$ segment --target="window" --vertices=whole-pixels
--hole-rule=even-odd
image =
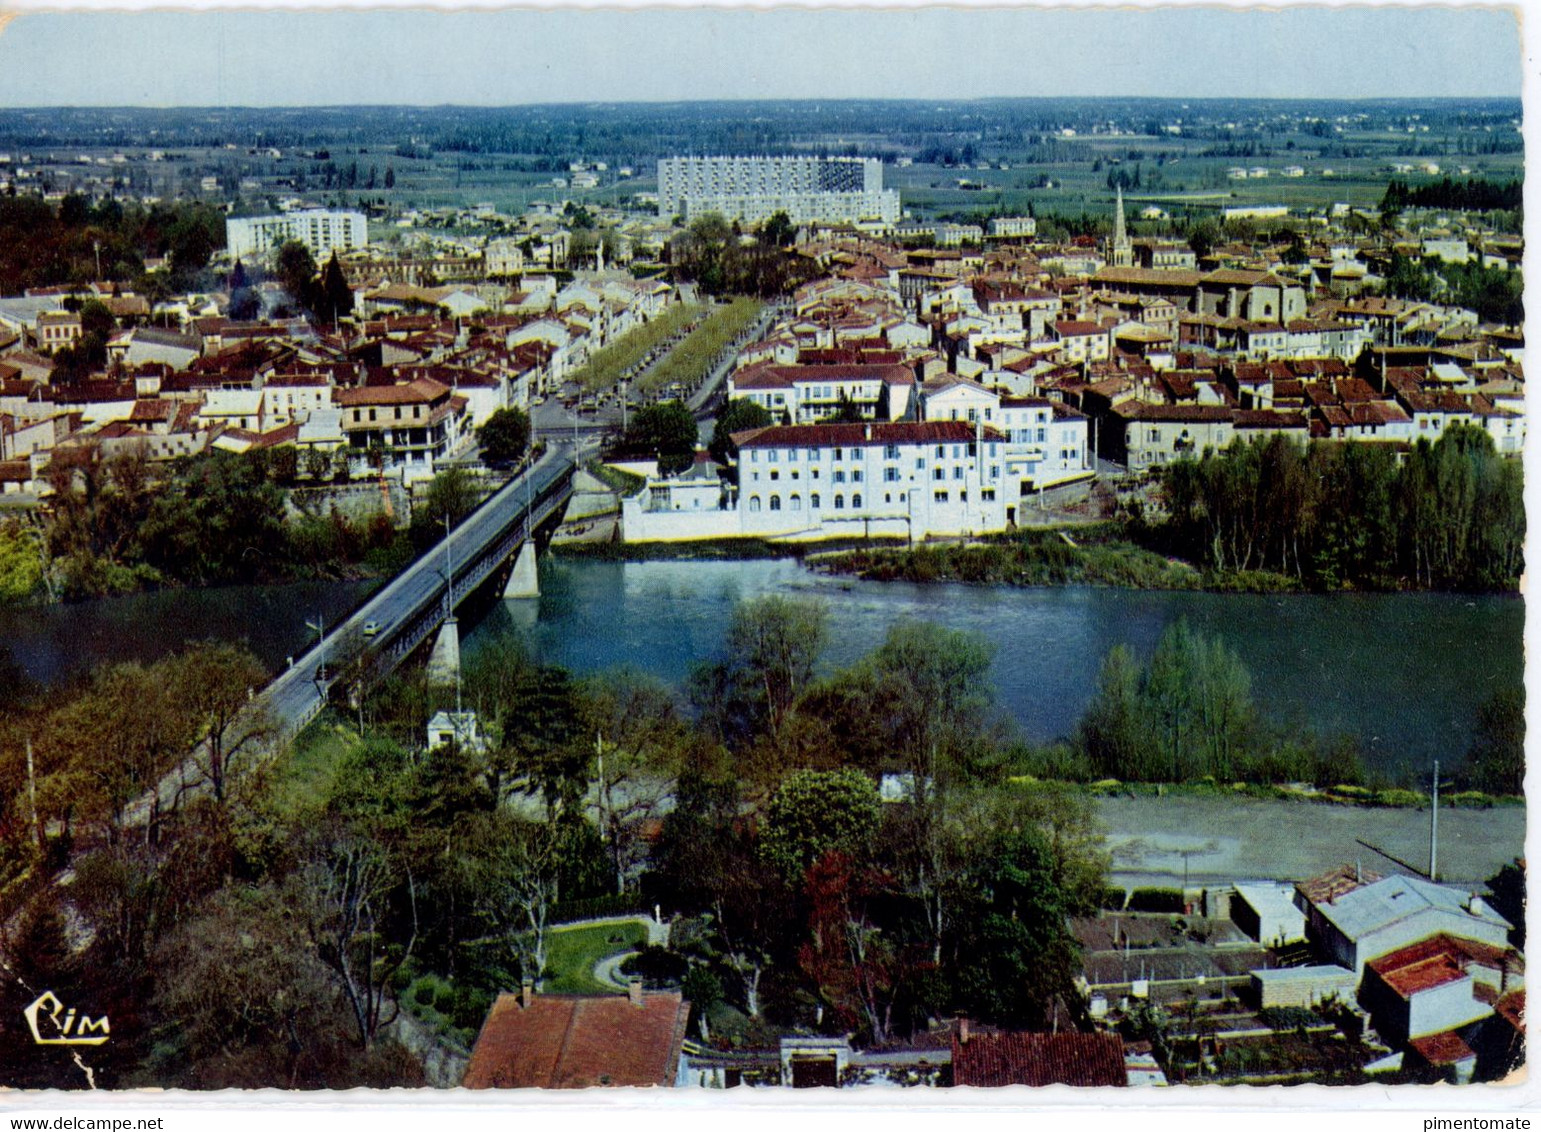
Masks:
[[[839,509],[844,509],[844,496],[840,494],[836,494],[834,498],[834,509],[841,510]]]
[[[1044,443],[1046,440],[1046,430],[1042,428],[1038,428],[1036,436],[1036,442],[1040,444]]]
[[[863,474],[861,469],[853,469],[851,472],[851,482],[858,483],[862,481]]]
[[[844,470],[836,469],[833,474],[833,481],[836,483],[844,483],[846,479],[846,474]]]
[[[963,446],[954,444],[953,449],[953,459],[961,459],[963,456]]]
[[[802,508],[802,503],[801,496],[797,494],[791,494],[789,501],[789,510],[794,511],[800,511]]]
[[[964,477],[964,468],[961,466],[955,466],[953,469],[953,480],[962,480]]]
[[[933,479],[937,481],[942,481],[946,479],[946,469],[939,466],[933,470]]]
[[[777,494],[772,494],[770,497],[770,502],[769,509],[772,511],[781,511],[781,497]]]
[[[758,512],[761,508],[761,498],[757,495],[753,495],[749,498],[748,505],[749,512]]]
[[[862,505],[862,496],[858,493],[854,493],[852,497],[852,509],[860,509]]]
[[[362,419],[362,410],[355,408],[353,416],[354,423],[360,423]]]
[[[900,454],[898,445],[894,444],[886,444],[884,454],[886,459],[897,460]]]
[[[751,462],[758,462],[758,450],[751,450],[750,457]]]
[[[779,462],[779,450],[773,449],[768,452],[768,461],[771,463],[775,463]]]
[[[986,488],[982,490],[982,497],[984,502],[992,502],[995,498],[995,490],[992,488]]]
[[[899,469],[895,466],[889,466],[884,469],[884,482],[897,482],[899,479]]]
[[[934,492],[934,501],[938,503],[944,503],[948,502],[949,496],[948,492],[944,490],[938,490]]]
[[[810,496],[810,510],[818,510],[821,506],[821,499],[819,493],[812,493]]]
[[[967,418],[970,423],[975,423],[977,420],[977,410],[972,408],[967,410]]]
[[[939,444],[936,447],[935,456],[938,458],[944,458],[946,454],[945,445]]]
[[[926,466],[925,458],[917,457],[915,464],[916,470],[924,470]]]
[[[844,458],[843,453],[843,448],[836,447],[834,450],[833,456],[835,460],[840,460]]]
[[[769,474],[769,478],[771,481],[775,481],[779,479],[779,470],[771,470]]]
[[[815,480],[820,478],[821,473],[819,468],[815,467],[810,470],[810,477]]]
[[[376,410],[373,408],[369,408],[369,420],[372,424],[376,419]]]
[[[399,405],[395,409],[395,420],[402,420],[402,409]]]

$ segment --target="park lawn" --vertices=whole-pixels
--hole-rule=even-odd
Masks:
[[[542,988],[549,993],[594,994],[616,993],[616,988],[597,982],[593,977],[593,968],[600,960],[629,951],[638,950],[647,943],[647,928],[640,920],[632,919],[568,928],[555,928],[548,932],[546,966],[547,975]]]

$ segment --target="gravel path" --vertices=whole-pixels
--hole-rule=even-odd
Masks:
[[[1410,872],[1362,843],[1360,839],[1422,871],[1428,863],[1430,816],[1428,809],[1382,809],[1274,800],[1170,797],[1101,799],[1098,809],[1112,855],[1112,883],[1130,885],[1181,884],[1186,851],[1188,883],[1246,879],[1300,880],[1359,859],[1365,868],[1384,874]],[[1439,824],[1439,878],[1456,883],[1480,883],[1525,851],[1526,807],[1514,806],[1487,810],[1441,809]]]

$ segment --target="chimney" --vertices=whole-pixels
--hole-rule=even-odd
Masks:
[[[872,439],[872,425],[869,423],[865,425],[865,439],[869,441]]]
[[[529,980],[524,980],[521,985],[520,1000],[522,1008],[528,1009],[532,1005],[533,993],[533,983]]]
[[[641,976],[631,976],[628,981],[627,991],[629,999],[632,1005],[639,1009],[644,1008],[643,987]]]
[[[960,1045],[966,1045],[970,1037],[970,1025],[968,1017],[960,1015],[957,1019],[957,1038]]]

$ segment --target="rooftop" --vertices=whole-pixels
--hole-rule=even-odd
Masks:
[[[641,1007],[624,994],[608,996],[536,995],[525,1008],[514,994],[501,994],[495,1002],[476,1041],[462,1084],[467,1088],[584,1088],[598,1086],[670,1086],[676,1074],[690,1005],[678,992],[643,993]]]
[[[1083,1087],[1123,1087],[1129,1084],[1121,1037],[1110,1033],[1087,1034],[1072,1031],[1052,1034],[1022,1032],[974,1035],[964,1042],[954,1036],[952,1059],[954,1083],[959,1086],[997,1087],[1013,1085],[1043,1086],[1061,1084]]]

